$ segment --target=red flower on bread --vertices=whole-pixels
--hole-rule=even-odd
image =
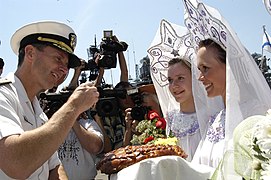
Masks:
[[[147,137],[144,141],[144,144],[146,144],[151,141],[155,139],[154,138],[153,136],[151,136]]]
[[[166,130],[166,122],[164,118],[159,118],[157,122],[156,123],[156,128],[160,128],[164,130],[165,128]]]
[[[150,144],[154,143],[155,140],[159,138],[165,138],[166,136],[165,130],[166,128],[166,122],[164,118],[160,117],[158,113],[156,111],[152,110],[147,113],[147,119],[145,119],[139,122],[136,128],[136,130],[138,133],[139,134],[134,134],[132,139],[131,142],[133,145],[146,144]]]
[[[159,115],[156,111],[152,110],[148,112],[147,119],[152,120],[153,120],[160,117]]]

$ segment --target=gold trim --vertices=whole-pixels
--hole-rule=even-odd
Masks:
[[[71,49],[65,42],[64,44],[64,42],[49,38],[38,37],[38,40],[41,41],[49,42],[54,43],[59,47],[64,50],[64,49],[69,53],[73,53],[72,47]]]

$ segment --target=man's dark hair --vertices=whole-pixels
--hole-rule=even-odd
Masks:
[[[122,81],[118,83],[115,85],[115,88],[120,89],[124,89],[133,87],[133,85],[128,82],[124,81]]]
[[[4,65],[5,64],[3,59],[1,57],[0,60],[0,69],[3,69]]]
[[[23,48],[20,48],[18,58],[18,67],[22,64],[25,54],[25,47],[21,47]],[[47,46],[49,45],[47,44],[42,44],[36,43],[31,45],[33,45],[33,46],[37,48],[37,49],[41,51]]]

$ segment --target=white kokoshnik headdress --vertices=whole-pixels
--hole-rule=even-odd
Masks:
[[[170,23],[163,19],[161,22],[153,41],[150,47],[147,51],[150,59],[150,67],[151,77],[155,86],[161,108],[165,117],[167,111],[171,108],[179,108],[179,105],[171,94],[168,88],[168,77],[167,73],[168,69],[168,61],[175,57],[180,57],[180,55],[185,55],[189,57],[187,50],[189,46],[193,52],[193,47],[191,46],[189,33],[186,28]]]
[[[185,4],[186,12],[187,17],[185,17],[185,24],[191,34],[191,40],[194,45],[198,45],[201,40],[206,39],[211,39],[218,43],[225,51],[226,49],[226,45],[227,29],[221,21],[210,14],[204,5],[205,4],[199,3],[196,9],[190,1],[188,1],[184,0]]]

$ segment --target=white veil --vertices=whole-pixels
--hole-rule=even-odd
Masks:
[[[233,137],[233,132],[236,126],[247,117],[259,114],[264,115],[271,106],[271,91],[264,77],[250,54],[240,41],[236,34],[225,20],[216,9],[210,7],[198,2],[197,0],[183,0],[186,11],[185,14],[185,24],[191,33],[192,43],[196,49],[199,41],[205,39],[209,38],[220,44],[222,48],[226,49],[227,58],[226,59],[226,109],[225,136],[226,144],[225,149],[230,151],[233,149],[231,141]]]
[[[164,116],[170,111],[174,109],[180,109],[180,105],[176,101],[169,91],[167,78],[168,62],[171,58],[178,57],[183,58],[191,62],[191,68],[192,72],[196,72],[197,67],[194,63],[195,55],[193,47],[190,38],[190,34],[187,30],[187,28],[171,23],[163,19],[161,22],[154,39],[150,47],[147,52],[150,59],[151,71],[151,75],[158,97],[161,108]],[[197,73],[192,73],[193,79],[192,86],[194,99],[196,106],[196,111],[199,124],[200,128],[201,135],[204,136],[205,134],[206,127],[209,117],[215,113],[214,111],[208,111],[213,109],[207,107],[212,106],[210,107],[216,106],[220,108],[222,107],[222,103],[221,99],[208,100],[203,85],[197,79]],[[197,107],[202,107],[198,110]]]

